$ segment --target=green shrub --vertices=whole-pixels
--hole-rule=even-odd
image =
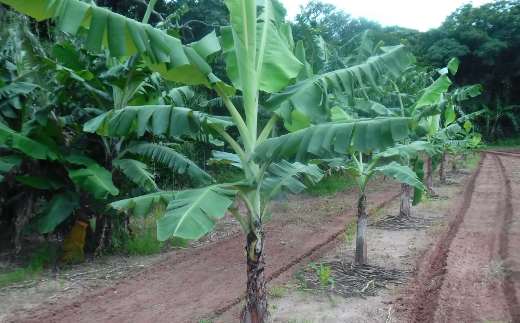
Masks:
[[[340,171],[338,172],[334,172],[329,176],[324,176],[315,186],[305,189],[302,193],[318,196],[327,196],[335,194],[354,185],[355,185],[355,181],[349,176]]]

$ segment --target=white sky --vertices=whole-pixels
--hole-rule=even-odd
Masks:
[[[431,28],[439,27],[448,15],[454,11],[463,4],[472,2],[474,6],[479,6],[485,3],[493,1],[487,0],[433,0],[339,0],[321,0],[324,2],[332,3],[338,8],[343,9],[354,17],[364,17],[370,20],[378,21],[384,26],[391,26],[396,25],[425,31]],[[296,14],[300,12],[299,5],[306,5],[309,0],[280,0],[288,11],[288,18],[292,19]]]

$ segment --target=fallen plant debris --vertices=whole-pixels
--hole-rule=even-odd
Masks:
[[[434,226],[436,222],[441,223],[443,222],[442,218],[428,218],[430,219],[408,216],[403,216],[400,215],[396,216],[389,216],[382,220],[378,220],[374,225],[375,228],[380,229],[394,231],[409,229],[417,230],[427,228]]]
[[[297,276],[300,281],[300,286],[307,290],[331,292],[344,297],[354,297],[375,296],[378,289],[388,289],[387,284],[405,284],[411,271],[397,269],[387,268],[365,264],[353,263],[348,263],[341,261],[335,261],[322,264],[330,269],[330,275],[334,280],[335,283],[333,288],[327,287],[323,289],[313,269],[307,268],[298,272]]]

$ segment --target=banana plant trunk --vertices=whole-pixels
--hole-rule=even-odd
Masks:
[[[440,181],[441,183],[445,183],[446,181],[446,159],[445,154],[444,152],[441,159],[440,168]]]
[[[400,199],[400,216],[406,216],[406,217],[410,216],[411,201],[410,198],[410,190],[411,186],[405,183],[402,183]]]
[[[248,233],[246,249],[247,255],[247,287],[245,301],[240,317],[240,323],[265,323],[269,322],[268,303],[266,288],[266,284],[264,272],[265,265],[264,258],[264,246],[265,244],[264,235],[261,229],[260,229],[258,237],[252,232]]]
[[[456,156],[453,157],[452,166],[452,171],[455,172],[457,171],[456,164],[457,163]]]
[[[429,195],[433,195],[435,194],[433,188],[433,159],[432,157],[428,157],[427,168],[427,170],[426,187]]]
[[[366,197],[363,193],[358,202],[358,211],[357,232],[356,247],[355,258],[355,262],[363,264],[367,262],[367,254],[366,231],[366,223],[367,219],[366,210]]]

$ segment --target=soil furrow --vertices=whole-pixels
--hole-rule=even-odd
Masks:
[[[427,271],[419,275],[411,284],[417,287],[413,296],[408,300],[413,304],[404,304],[411,316],[411,322],[433,322],[439,299],[439,295],[445,276],[449,249],[451,244],[457,233],[472,200],[472,194],[475,188],[475,183],[479,175],[482,168],[483,161],[480,162],[476,171],[467,182],[464,190],[462,204],[459,210],[449,223],[446,229],[442,234],[438,241],[432,248],[433,252],[424,267]],[[482,159],[487,155],[484,152]]]
[[[510,231],[508,227],[514,219],[514,214],[512,202],[512,195],[511,182],[507,175],[506,169],[503,164],[502,158],[492,153],[496,159],[500,168],[501,173],[505,182],[506,194],[504,220],[504,225],[500,241],[500,248],[499,252],[503,261],[507,264],[512,257],[508,251],[510,244]],[[512,278],[518,276],[518,273],[512,269],[506,276],[506,283],[504,287],[505,296],[508,303],[508,309],[513,322],[520,322],[520,304],[517,297],[515,286],[516,281]],[[518,245],[512,247],[518,249]]]

